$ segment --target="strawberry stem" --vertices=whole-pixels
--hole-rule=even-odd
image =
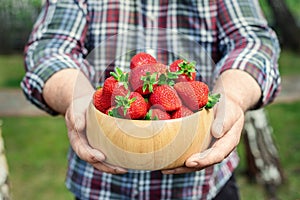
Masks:
[[[208,99],[208,101],[206,105],[205,106],[206,109],[209,109],[213,108],[214,105],[218,102],[219,102],[220,96],[222,95],[218,94],[209,94]]]
[[[124,116],[126,115],[127,111],[130,107],[132,103],[136,100],[136,97],[134,97],[130,99],[129,97],[130,93],[129,93],[125,96],[117,96],[115,97],[115,101],[117,104],[116,103],[116,108],[121,108],[121,107],[123,108]]]
[[[150,72],[146,72],[146,75],[141,77],[142,82],[143,80],[143,85],[142,89],[144,93],[147,89],[151,92],[153,92],[153,85],[157,84],[157,74],[159,73],[155,72],[151,74]]]
[[[178,71],[174,72],[171,72],[169,71],[165,74],[161,74],[158,79],[158,85],[164,85],[166,84],[170,86],[174,86],[175,82],[174,80],[178,78],[178,74],[179,75],[182,73]]]
[[[126,90],[127,88],[128,90],[128,80],[129,74],[124,72],[118,67],[116,67],[115,70],[115,72],[110,72],[110,75],[114,77],[119,83],[122,83]]]
[[[118,108],[113,108],[112,110],[108,111],[108,114],[109,116],[121,118],[121,117],[118,112],[117,109]]]
[[[152,112],[152,110],[149,110],[146,115],[144,119],[147,120],[151,120]]]
[[[157,116],[152,117],[152,110],[150,109],[147,113],[144,119],[147,120],[159,120]]]
[[[116,67],[115,70],[115,72],[110,72],[110,75],[114,77],[117,81],[120,81],[121,76],[123,75],[123,71],[118,67]]]
[[[194,62],[189,62],[185,60],[184,61],[178,64],[179,68],[180,68],[179,72],[182,74],[184,74],[188,76],[190,78],[192,77],[192,73],[195,72],[196,72],[195,67],[196,63],[193,61]]]

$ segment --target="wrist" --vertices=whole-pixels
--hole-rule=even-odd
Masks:
[[[64,115],[68,107],[72,104],[73,100],[81,97],[89,95],[89,96],[93,93],[94,89],[89,81],[81,71],[77,69],[65,69],[55,73],[54,75],[49,78],[45,84],[43,91],[43,96],[45,100],[49,107],[58,112]]]
[[[239,105],[244,112],[256,106],[258,103],[261,97],[261,89],[257,82],[250,74],[246,72],[241,70],[231,69],[232,70],[227,70],[223,72],[220,76],[217,81],[214,89],[214,93],[222,93],[220,94],[226,98],[227,98],[232,101],[237,105]]]

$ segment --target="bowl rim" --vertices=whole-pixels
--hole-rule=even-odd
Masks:
[[[197,115],[201,112],[205,111],[209,112],[211,109],[202,108],[196,112],[193,113],[193,114],[179,118],[172,119],[156,120],[135,119],[120,118],[108,115],[102,112],[96,108],[92,100],[90,103],[90,104],[96,112],[100,114],[100,115],[104,115],[105,117],[110,118],[116,120],[132,121],[137,122],[135,121],[154,122],[172,122],[179,121],[184,119],[191,118],[195,115]]]

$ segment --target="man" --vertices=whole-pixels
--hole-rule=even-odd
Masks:
[[[42,109],[52,114],[61,114],[65,116],[71,148],[69,154],[69,165],[66,184],[78,199],[238,199],[238,192],[234,179],[233,173],[238,164],[238,159],[235,149],[239,142],[244,121],[244,113],[248,110],[264,106],[273,100],[277,93],[280,80],[277,65],[279,50],[278,42],[275,34],[268,26],[260,11],[257,1],[246,0],[204,1],[110,1],[106,0],[76,1],[67,0],[63,1],[50,0],[46,3],[34,28],[25,51],[26,74],[22,82],[22,87],[28,99]],[[147,36],[146,42],[158,45],[161,38],[157,32],[161,28],[175,31],[198,43],[216,63],[216,67],[209,66],[197,68],[201,75],[213,77],[213,92],[221,93],[222,99],[214,109],[216,115],[210,133],[217,139],[208,151],[193,155],[185,161],[185,167],[161,171],[134,171],[105,163],[105,155],[89,146],[85,136],[85,111],[99,81],[98,72],[103,72],[104,65],[88,62],[87,55],[110,38],[118,34],[118,41],[126,41],[126,36],[121,34],[130,30],[136,30],[138,40],[140,31],[144,31]],[[100,55],[111,55],[110,53],[98,51]],[[116,46],[115,51],[120,48]]]

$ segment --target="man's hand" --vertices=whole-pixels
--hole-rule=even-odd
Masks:
[[[66,125],[67,127],[69,140],[72,147],[76,154],[83,160],[89,163],[101,171],[114,174],[119,174],[126,173],[126,170],[118,167],[109,165],[110,164],[105,163],[105,155],[101,152],[91,147],[88,143],[86,135],[86,112],[89,104],[92,99],[92,96],[95,91],[86,77],[79,70],[71,69],[65,69],[67,70],[62,70],[54,74],[46,83],[43,91],[43,95],[48,105],[53,109],[65,116]]]
[[[215,140],[211,147],[202,153],[196,153],[186,160],[185,166],[169,170],[163,170],[162,173],[169,174],[177,174],[197,171],[209,166],[219,163],[227,157],[237,146],[239,142],[244,123],[244,112],[258,103],[261,95],[261,91],[256,81],[247,73],[239,70],[228,70],[223,73],[217,82],[214,89],[214,93],[221,93],[220,101],[214,108],[214,112],[215,114],[211,129],[211,133]]]
[[[211,133],[215,139],[215,141],[211,147],[204,152],[195,154],[186,160],[184,167],[181,167],[170,170],[165,170],[161,172],[169,174],[175,174],[191,172],[200,170],[211,165],[221,162],[225,158],[235,149],[239,142],[241,135],[242,130],[244,123],[244,114],[242,109],[235,102],[230,99],[225,99],[222,95],[220,102],[214,107],[215,117],[211,129]]]
[[[119,167],[113,166],[105,163],[105,155],[101,152],[97,150],[92,148],[88,143],[86,135],[86,112],[88,105],[92,98],[92,95],[87,95],[73,100],[72,104],[68,108],[65,115],[65,118],[68,131],[68,135],[70,143],[73,149],[80,158],[85,161],[89,163],[99,170],[107,173],[118,174],[126,173],[126,170]]]

